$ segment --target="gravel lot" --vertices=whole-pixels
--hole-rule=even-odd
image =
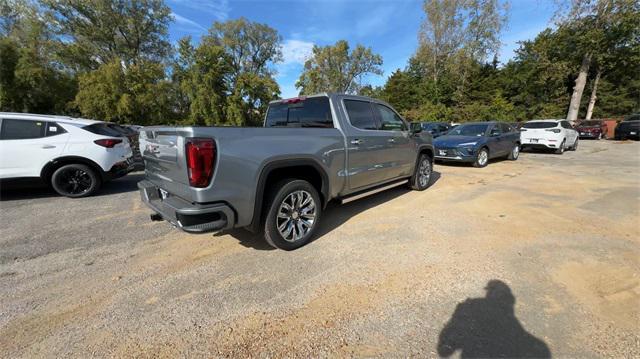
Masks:
[[[108,184],[100,196],[75,200],[57,197],[44,190],[4,191],[0,205],[0,357],[177,356],[287,357],[372,356],[487,356],[640,357],[640,142],[582,141],[578,151],[557,155],[545,153],[523,153],[518,161],[494,161],[484,170],[458,165],[437,165],[438,179],[426,192],[413,192],[399,188],[342,206],[332,205],[325,213],[319,239],[294,252],[271,250],[260,238],[240,230],[224,234],[191,235],[175,230],[165,223],[149,221],[149,212],[139,200],[135,184],[143,176],[137,173]]]

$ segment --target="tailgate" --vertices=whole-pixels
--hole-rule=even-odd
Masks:
[[[139,142],[140,150],[142,156],[145,164],[145,174],[147,179],[159,187],[170,193],[191,201],[192,194],[190,189],[185,157],[185,132],[179,132],[176,128],[164,127],[162,128],[146,128],[140,132]]]

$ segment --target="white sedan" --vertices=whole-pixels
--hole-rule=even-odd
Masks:
[[[577,132],[567,120],[534,120],[526,123],[522,126],[520,136],[522,149],[530,148],[549,149],[553,149],[558,154],[562,154],[566,150],[576,150],[578,146],[579,137]]]

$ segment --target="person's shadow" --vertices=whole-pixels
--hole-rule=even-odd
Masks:
[[[438,343],[438,354],[443,357],[449,357],[459,350],[461,358],[497,358],[501,357],[516,358],[551,358],[551,353],[547,345],[541,340],[526,331],[515,316],[514,311],[515,298],[508,285],[499,280],[490,280],[485,288],[486,294],[484,298],[472,298],[458,304],[454,313],[440,333]]]

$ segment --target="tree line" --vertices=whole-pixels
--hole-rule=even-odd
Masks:
[[[262,122],[268,102],[281,97],[274,66],[282,60],[282,37],[270,26],[242,18],[213,23],[197,44],[188,36],[171,45],[167,29],[173,20],[170,8],[161,0],[0,0],[0,110],[81,116],[122,123],[256,126]],[[497,0],[426,0],[423,4],[425,19],[418,33],[418,47],[404,68],[394,71],[383,86],[366,85],[367,75],[382,75],[383,58],[360,43],[353,47],[344,39],[328,46],[315,46],[295,85],[303,95],[326,91],[368,95],[386,100],[410,120],[444,121],[499,120],[514,121],[541,118],[614,117],[640,111],[640,5],[636,0],[572,0],[570,8],[558,12],[555,28],[542,31],[534,40],[522,42],[513,59],[501,66],[496,59],[508,13],[507,7]]]

